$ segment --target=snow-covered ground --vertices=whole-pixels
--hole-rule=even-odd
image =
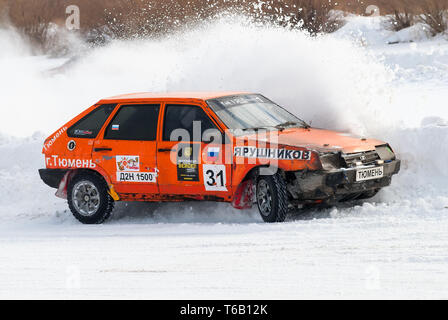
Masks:
[[[335,34],[312,39],[303,34],[270,28],[262,29],[236,21],[223,21],[162,40],[115,42],[103,48],[82,52],[73,60],[30,55],[28,46],[12,30],[0,30],[0,94],[2,101],[0,117],[0,298],[251,298],[255,299],[318,298],[448,298],[448,77],[448,42],[442,37],[427,40],[417,28],[394,34],[382,29],[377,18],[350,18],[349,24]],[[40,181],[36,170],[43,165],[41,150],[43,139],[62,124],[102,97],[132,91],[207,90],[211,89],[260,91],[315,125],[348,131],[389,141],[403,161],[402,171],[388,188],[371,200],[320,211],[309,211],[293,217],[283,224],[264,225],[255,210],[238,211],[225,204],[203,203],[166,204],[118,204],[114,216],[103,226],[82,226],[72,218],[64,201],[54,197],[54,191]],[[414,42],[386,44],[397,40]]]

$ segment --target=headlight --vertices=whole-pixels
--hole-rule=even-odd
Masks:
[[[376,147],[376,151],[381,160],[386,161],[395,159],[395,155],[392,149],[389,145],[382,145]]]
[[[338,169],[342,167],[342,162],[341,157],[339,152],[335,153],[321,153],[319,156],[323,169],[326,170]]]

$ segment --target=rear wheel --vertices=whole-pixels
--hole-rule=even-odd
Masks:
[[[80,173],[73,178],[69,183],[67,192],[67,196],[69,207],[76,219],[85,224],[99,224],[104,222],[110,215],[114,207],[114,201],[109,194],[107,185],[103,178],[93,173]]]
[[[278,222],[283,222],[286,218],[288,205],[288,201],[286,187],[286,183],[283,177],[278,173],[273,175],[259,176],[257,180],[256,191],[256,198],[258,207],[260,214],[264,221],[269,223]]]

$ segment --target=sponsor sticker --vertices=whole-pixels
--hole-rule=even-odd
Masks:
[[[117,181],[120,182],[131,182],[150,183],[156,183],[157,173],[158,172],[117,172]]]
[[[69,151],[73,151],[76,147],[76,142],[73,140],[72,140],[68,142],[67,147]]]
[[[180,144],[178,148],[177,159],[177,181],[199,181],[199,171],[198,156],[199,152],[193,145],[187,144]]]
[[[203,164],[203,172],[204,184],[206,191],[227,191],[226,184],[226,172],[225,165],[213,165]]]
[[[140,172],[140,160],[139,156],[134,155],[130,155],[125,156],[121,155],[119,156],[115,156],[117,168],[116,177],[117,182],[154,183],[156,183],[158,174],[158,170],[156,169],[152,172]]]
[[[384,166],[366,169],[361,169],[356,171],[356,181],[363,181],[377,179],[382,178],[384,175],[384,167],[382,167]]]
[[[207,161],[216,161],[218,159],[220,152],[220,148],[218,147],[209,147],[207,151]]]
[[[196,163],[187,163],[183,162],[177,164],[177,171],[178,181],[199,181],[199,177],[198,164]]]
[[[91,135],[93,134],[93,132],[89,130],[82,130],[78,129],[74,131],[74,135],[80,136]]]
[[[116,156],[117,171],[122,172],[136,172],[140,171],[140,167],[139,156]]]
[[[231,97],[227,98],[227,97],[219,99],[220,103],[225,107],[231,107],[239,105],[254,103],[262,103],[267,102],[260,97],[255,95],[248,95],[246,96],[239,96]]]
[[[311,160],[311,151],[293,150],[284,149],[262,148],[252,147],[249,146],[245,147],[234,147],[234,156],[248,158],[272,159],[279,160],[304,160],[308,161]]]
[[[59,130],[59,131],[55,133],[55,135],[44,144],[44,150],[47,151],[56,141],[67,129],[67,127],[64,127]]]
[[[53,156],[46,157],[46,163],[47,167],[68,168],[96,168],[96,164],[90,159],[91,160],[81,159],[76,159],[62,158],[57,155],[51,155]]]

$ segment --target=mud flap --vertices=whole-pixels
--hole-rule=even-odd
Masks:
[[[254,194],[253,189],[253,185],[254,185],[252,180],[246,180],[241,183],[238,187],[235,193],[235,195],[232,202],[232,206],[237,209],[247,209],[252,208],[253,204]]]
[[[64,176],[61,181],[57,190],[55,194],[57,198],[58,197],[63,199],[67,199],[67,191],[68,183],[69,179],[73,173],[72,171],[68,171]]]
[[[109,190],[108,192],[111,197],[116,201],[120,201],[118,200],[120,199],[118,195],[114,189],[113,185],[109,185]]]

